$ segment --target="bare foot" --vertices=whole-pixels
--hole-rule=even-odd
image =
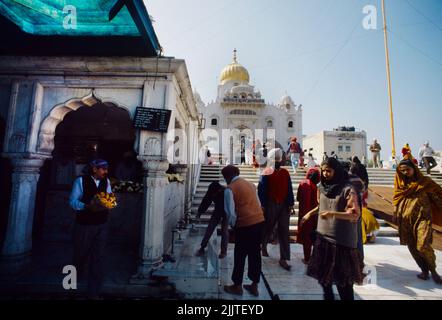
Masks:
[[[440,284],[442,284],[442,280],[440,276],[436,273],[434,273],[436,272],[432,273],[432,277],[435,283]]]
[[[428,280],[429,278],[429,277],[428,273],[423,272],[419,274],[418,273],[417,277],[422,280]]]
[[[290,271],[291,270],[291,266],[287,264],[289,263],[286,262],[286,260],[280,260],[279,263],[281,267],[288,271]]]

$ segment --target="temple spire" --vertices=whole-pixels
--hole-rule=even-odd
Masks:
[[[233,62],[236,63],[237,63],[237,49],[235,48],[233,52]]]

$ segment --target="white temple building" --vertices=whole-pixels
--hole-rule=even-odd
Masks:
[[[222,154],[224,160],[233,164],[238,164],[243,162],[250,163],[252,145],[254,140],[259,144],[265,143],[268,151],[275,145],[283,148],[285,152],[291,137],[298,137],[298,142],[302,143],[302,105],[296,105],[290,96],[285,95],[277,105],[266,103],[259,90],[249,83],[250,79],[249,73],[245,67],[238,63],[235,49],[234,51],[233,61],[223,69],[220,75],[216,100],[207,104],[201,101],[199,94],[195,92],[195,99],[203,113],[204,118],[206,122],[203,139],[212,154]],[[244,152],[246,160],[244,162]]]
[[[318,162],[321,162],[325,151],[329,157],[333,151],[340,160],[350,160],[352,156],[357,156],[360,160],[367,159],[367,133],[363,130],[358,130],[354,127],[342,126],[328,131],[324,130],[318,133],[304,137],[304,149],[308,150]]]

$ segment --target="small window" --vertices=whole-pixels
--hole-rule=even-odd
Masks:
[[[211,120],[211,125],[213,126],[217,126],[217,120],[218,119],[214,118],[212,119]]]
[[[288,127],[291,128],[293,128],[293,121],[289,121],[288,123]]]
[[[343,150],[343,146],[338,146],[338,152],[342,152]]]
[[[347,151],[345,152],[351,152],[351,146],[346,146],[345,150]]]
[[[267,127],[269,128],[273,127],[273,123],[272,120],[268,120],[267,123]]]

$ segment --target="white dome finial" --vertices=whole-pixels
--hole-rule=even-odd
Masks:
[[[290,96],[286,93],[281,99],[279,106],[284,107],[291,107],[295,106],[295,104]]]

